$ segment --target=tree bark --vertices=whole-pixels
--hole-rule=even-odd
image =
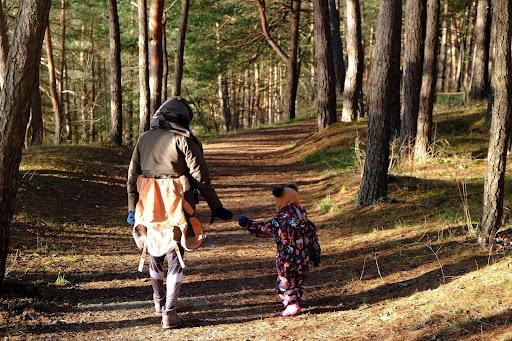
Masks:
[[[52,45],[50,25],[48,21],[48,25],[45,32],[46,42],[46,49],[48,62],[49,84],[52,107],[54,114],[54,144],[60,144],[62,139],[62,116],[61,105],[56,83],[56,78],[54,58]]]
[[[400,93],[396,91],[400,81],[400,65],[396,61],[396,57],[400,55],[401,27],[401,0],[388,0],[380,3],[377,27],[376,42],[373,53],[373,60],[369,78],[368,99],[369,113],[367,150],[362,181],[358,197],[358,207],[370,205],[387,196],[387,180],[389,161],[389,151],[390,125],[393,113],[396,108],[396,103],[399,102]]]
[[[329,9],[327,0],[313,0],[313,13],[315,28],[315,49],[317,72],[317,108],[318,112],[317,121],[317,129],[321,130],[336,122],[336,80],[334,72],[332,49],[330,36],[329,15]]]
[[[440,44],[440,48],[438,70],[438,74],[437,89],[440,91],[444,91],[445,89],[446,59],[447,61],[446,51],[447,53],[447,43],[448,21],[448,1],[445,1],[443,8],[443,17],[441,39]]]
[[[178,35],[178,42],[176,51],[175,62],[175,70],[174,79],[173,96],[181,96],[181,85],[183,73],[184,53],[187,24],[189,8],[189,0],[182,0],[181,14]]]
[[[150,114],[149,78],[148,57],[148,34],[147,11],[147,7],[146,0],[138,0],[138,17],[139,33],[138,37],[139,59],[139,131],[139,135],[148,130],[149,130]]]
[[[480,233],[479,240],[482,247],[495,244],[495,236],[502,222],[505,177],[508,141],[510,137],[512,98],[511,37],[512,30],[510,24],[512,17],[512,4],[507,0],[494,0],[493,5],[493,24],[496,32],[494,40],[495,54],[495,60],[492,79],[492,90],[494,94],[494,100],[492,110],[492,121],[491,125],[486,174],[484,186],[483,203],[483,210],[480,222]]]
[[[346,35],[347,47],[348,65],[344,88],[344,97],[342,115],[341,121],[346,122],[351,122],[356,120],[359,115],[359,99],[362,94],[363,77],[364,67],[364,55],[362,41],[361,18],[361,12],[359,0],[347,0],[346,5]]]
[[[34,83],[30,101],[31,122],[30,133],[29,139],[30,145],[38,145],[42,144],[43,140],[43,134],[44,130],[40,89],[40,74],[39,76],[40,61],[38,61],[34,75]]]
[[[149,82],[150,104],[150,115],[153,115],[157,110],[161,104],[161,89],[163,68],[162,53],[162,21],[164,4],[164,0],[152,0],[150,7],[149,22]]]
[[[33,91],[35,70],[40,59],[42,42],[45,28],[48,22],[48,15],[51,3],[49,0],[22,0],[18,14],[15,21],[14,40],[8,54],[5,82],[0,94],[0,157],[1,161],[0,166],[0,289],[4,278],[8,251],[10,223],[13,213],[13,206],[17,190],[19,168],[27,123],[29,116],[30,97]]]
[[[489,12],[490,4],[489,0],[478,0],[476,25],[474,30],[475,36],[475,41],[471,87],[469,96],[473,99],[478,100],[486,98],[488,94],[488,84],[489,72],[488,68],[489,56],[490,28]]]
[[[286,111],[289,119],[294,119],[296,115],[296,104],[298,81],[299,76],[298,53],[301,3],[301,0],[291,0],[290,39],[289,52],[288,56],[279,45],[274,40],[269,31],[266,16],[266,6],[264,0],[255,0],[258,6],[259,13],[263,34],[269,44],[286,64],[287,66],[287,88]]]
[[[417,132],[415,145],[414,157],[416,162],[426,162],[429,148],[431,142],[433,113],[433,107],[434,103],[437,77],[437,62],[439,46],[439,32],[440,0],[428,0],[427,7],[427,20],[422,81],[421,88],[419,110],[417,125]]]
[[[165,16],[165,11],[163,15],[164,15],[162,27],[162,58],[163,62],[162,63],[163,67],[162,74],[163,77],[162,82],[162,91],[161,89],[162,98],[165,102],[166,97],[167,99],[167,94],[168,90],[167,90],[169,71],[169,64],[167,48],[167,33],[166,29],[167,23],[167,19]]]
[[[337,5],[337,0],[328,0],[329,14],[330,32],[330,36],[332,48],[333,63],[334,67],[336,87],[336,95],[341,97],[343,95],[345,78],[345,73],[346,73],[344,60],[343,53],[342,42],[340,32],[340,16],[339,9]]]
[[[111,77],[110,81],[111,97],[111,121],[109,139],[111,144],[121,146],[122,144],[122,97],[121,74],[120,33],[118,12],[116,0],[107,0],[109,13],[110,50],[110,57]]]
[[[61,56],[61,63],[59,83],[60,85],[59,90],[59,94],[61,103],[61,109],[63,116],[64,122],[65,140],[72,142],[72,124],[69,110],[67,104],[67,96],[66,92],[67,80],[66,50],[66,0],[61,0]]]
[[[7,33],[7,27],[3,9],[2,0],[0,0],[0,91],[3,87],[6,72],[6,68],[7,58],[9,47],[9,43]]]
[[[424,49],[426,17],[426,0],[407,0],[406,7],[406,14],[405,31],[406,35],[404,57],[403,80],[404,101],[403,106],[403,116],[401,128],[401,144],[405,149],[406,154],[412,152],[416,135],[421,85],[422,81]]]

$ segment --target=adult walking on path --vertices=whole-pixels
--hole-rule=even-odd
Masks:
[[[232,220],[232,212],[224,208],[212,184],[204,157],[201,143],[190,131],[189,125],[194,115],[186,100],[179,98],[172,98],[163,103],[151,119],[150,130],[141,135],[133,153],[128,173],[127,189],[128,195],[128,216],[127,223],[140,227],[149,214],[154,221],[158,220],[161,225],[156,225],[152,236],[148,230],[147,237],[148,251],[151,256],[150,265],[150,273],[156,314],[162,314],[162,328],[167,329],[177,326],[176,305],[183,276],[183,268],[179,261],[179,251],[176,246],[183,251],[182,246],[177,245],[181,231],[173,227],[181,223],[163,226],[161,222],[183,221],[183,215],[188,220],[195,210],[198,199],[198,191],[202,194],[211,211],[212,221],[217,217],[224,220]],[[166,292],[163,283],[165,258],[169,264],[166,278]],[[176,204],[169,205],[170,200]],[[165,217],[156,219],[155,216]]]

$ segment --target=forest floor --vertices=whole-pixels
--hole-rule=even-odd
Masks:
[[[297,182],[302,201],[318,228],[323,253],[321,267],[313,269],[306,283],[303,315],[291,318],[278,317],[282,308],[274,293],[274,243],[272,239],[257,239],[238,227],[235,220],[204,227],[217,245],[215,249],[204,248],[186,254],[187,269],[178,309],[184,324],[180,329],[162,332],[159,318],[153,315],[152,294],[146,266],[144,273],[137,272],[139,253],[131,239],[131,229],[125,225],[126,209],[125,179],[131,151],[100,146],[37,147],[26,150],[21,170],[22,178],[12,236],[5,294],[0,299],[0,335],[13,340],[36,339],[108,339],[125,340],[173,338],[183,340],[441,340],[449,339],[486,340],[512,339],[512,256],[508,245],[502,245],[495,251],[478,249],[471,234],[480,213],[487,139],[483,126],[483,107],[438,110],[436,141],[430,162],[423,166],[416,166],[406,160],[394,162],[389,183],[389,201],[356,210],[355,203],[361,174],[360,153],[364,145],[354,148],[356,140],[364,141],[365,123],[340,124],[316,134],[314,120],[251,131],[208,140],[205,145],[206,155],[216,188],[224,204],[238,214],[267,220],[273,213],[272,186],[277,183]],[[209,213],[206,204],[199,205],[201,221],[207,222]],[[512,196],[506,195],[507,217],[512,206]],[[467,200],[461,200],[460,188],[466,188]],[[511,177],[508,173],[506,193],[510,191]],[[469,218],[465,213],[463,203],[467,203]]]

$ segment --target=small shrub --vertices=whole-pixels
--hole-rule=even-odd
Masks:
[[[335,207],[335,206],[333,203],[330,195],[328,195],[322,199],[319,203],[317,207],[317,211],[320,213],[327,213],[332,212]]]
[[[55,285],[58,286],[65,286],[70,283],[69,281],[65,279],[65,276],[60,274],[60,271],[57,278],[55,281]]]

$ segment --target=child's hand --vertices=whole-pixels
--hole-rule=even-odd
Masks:
[[[319,267],[320,263],[320,256],[316,257],[314,256],[310,258],[311,262],[312,262],[314,267]]]
[[[252,220],[244,216],[240,216],[238,219],[238,224],[242,227],[247,228],[251,224]]]

